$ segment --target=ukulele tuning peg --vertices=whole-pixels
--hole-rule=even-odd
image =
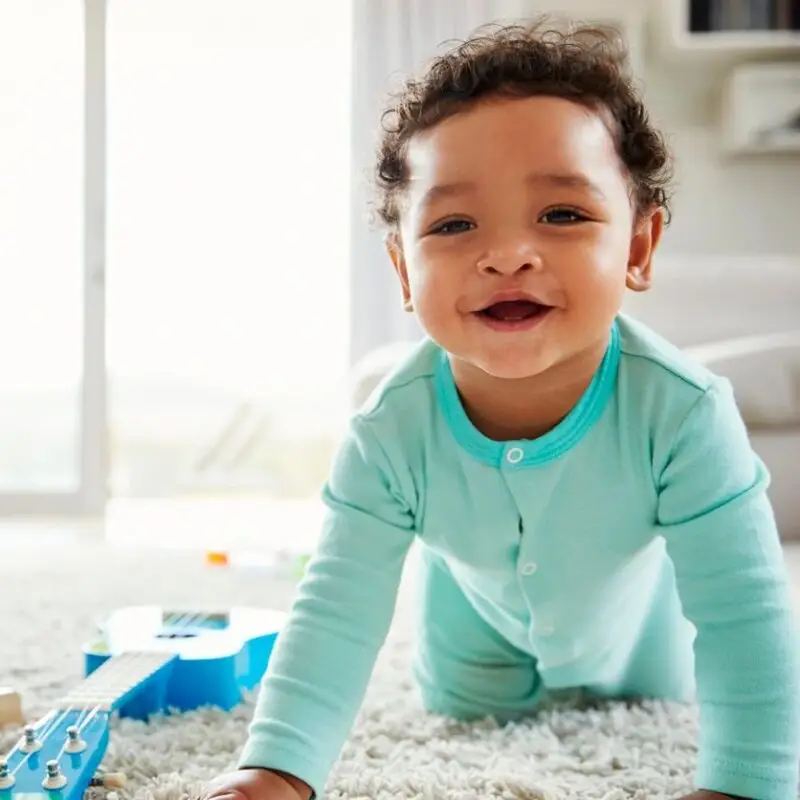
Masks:
[[[14,777],[10,772],[7,760],[4,758],[0,758],[0,790],[9,789],[14,785],[15,781]]]
[[[72,754],[79,753],[86,749],[86,743],[81,739],[80,730],[77,726],[73,725],[67,728],[66,732],[67,736],[67,740],[64,752]]]
[[[35,728],[31,725],[26,725],[23,730],[23,740],[19,750],[25,753],[34,753],[41,749],[42,743],[38,740]]]
[[[63,788],[68,781],[61,771],[57,760],[49,760],[46,765],[46,775],[42,783],[43,788],[50,790],[57,790]]]

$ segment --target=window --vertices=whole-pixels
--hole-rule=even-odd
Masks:
[[[0,297],[0,336],[3,370],[0,379],[0,493],[75,492],[80,482],[80,395],[82,376],[83,295],[82,232],[83,128],[83,9],[80,0],[3,0],[0,4],[0,264],[3,270]]]
[[[348,3],[275,4],[257,0],[116,0],[108,5],[108,354],[113,495],[131,498],[250,495],[280,499],[315,497],[327,471],[346,407],[350,209],[349,117],[351,41]]]

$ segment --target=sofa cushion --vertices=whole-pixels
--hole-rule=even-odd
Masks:
[[[785,428],[800,428],[800,331],[790,333],[746,338],[692,348],[688,351],[716,373],[731,381],[736,399],[746,424],[751,430]]]

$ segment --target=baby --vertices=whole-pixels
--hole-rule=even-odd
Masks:
[[[378,208],[405,307],[416,314],[427,336],[352,419],[322,494],[328,511],[319,544],[272,657],[237,771],[213,781],[205,796],[217,800],[292,800],[319,797],[357,713],[393,615],[401,571],[413,542],[419,543],[421,589],[415,676],[426,709],[452,718],[512,720],[535,712],[547,690],[575,688],[597,698],[657,698],[700,703],[701,725],[694,798],[796,799],[800,751],[800,662],[782,552],[767,494],[768,474],[752,450],[729,385],[620,310],[625,292],[651,288],[654,254],[669,216],[670,158],[627,74],[625,54],[611,31],[586,27],[558,34],[541,24],[485,29],[432,63],[423,75],[407,82],[385,115],[377,165]]]

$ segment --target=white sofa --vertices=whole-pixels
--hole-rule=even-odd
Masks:
[[[752,445],[762,458],[773,476],[770,493],[783,540],[800,540],[800,373],[800,258],[739,256],[701,257],[661,258],[656,264],[654,287],[649,293],[628,296],[626,310],[690,352],[713,371],[730,379],[741,411],[750,432]]]
[[[800,258],[708,257],[662,257],[657,263],[654,287],[649,293],[629,295],[624,309],[688,351],[717,373],[730,378],[755,450],[765,462],[773,477],[770,493],[783,540],[800,540],[800,348]],[[359,407],[385,375],[407,354],[413,342],[396,342],[377,348],[356,365],[352,377],[352,403]]]

